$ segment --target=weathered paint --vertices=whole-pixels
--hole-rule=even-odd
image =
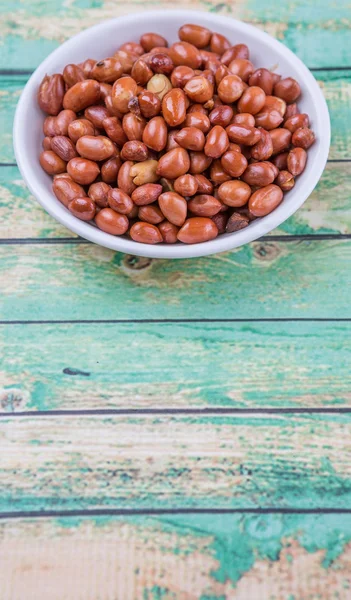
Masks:
[[[301,408],[322,407],[344,407],[350,405],[351,397],[349,384],[351,323],[312,323],[307,321],[295,323],[284,322],[252,323],[149,323],[0,326],[0,355],[4,356],[0,369],[0,410],[6,412],[63,409],[71,410],[111,408],[163,408],[228,407],[232,408],[297,407]]]
[[[121,254],[92,244],[14,245],[9,252],[8,246],[0,246],[0,268],[3,276],[0,320],[26,319],[30,320],[43,319],[61,320],[70,319],[185,319],[204,318],[208,319],[239,318],[350,318],[349,290],[350,276],[351,240],[301,241],[288,242],[255,242],[232,251],[209,257],[176,261],[144,259]]]
[[[330,112],[332,128],[332,137],[329,158],[334,160],[351,159],[351,134],[349,128],[345,127],[345,122],[348,122],[351,108],[351,69],[344,71],[325,71],[315,73],[328,103]],[[14,154],[12,144],[12,122],[15,109],[19,96],[29,76],[20,75],[10,76],[0,76],[0,162],[14,162]]]
[[[0,524],[0,552],[3,560],[0,578],[0,593],[3,600],[38,599],[38,590],[45,590],[45,600],[97,600],[127,599],[140,600],[206,600],[210,599],[241,600],[265,600],[293,598],[299,600],[331,599],[348,600],[350,592],[351,530],[351,515],[182,515],[177,514],[171,516],[28,520],[4,521]]]
[[[73,416],[3,418],[0,425],[1,456],[0,511],[55,509],[140,508],[227,508],[267,507],[304,508],[349,507],[351,499],[350,415],[283,415],[223,417],[211,416],[202,417],[168,416]]]
[[[277,229],[273,231],[272,235],[283,234],[294,235],[320,233],[351,233],[351,202],[350,198],[351,186],[351,162],[328,163],[320,182],[305,204],[290,218]],[[27,238],[78,237],[58,223],[43,210],[30,193],[21,177],[18,167],[0,167],[0,238]],[[334,202],[337,196],[338,202]]]
[[[10,417],[0,421],[2,477],[0,484],[0,510],[13,511],[110,507],[217,507],[350,508],[350,415],[309,417],[305,415],[218,417],[95,416],[33,417]],[[132,323],[122,324],[28,325],[1,326],[0,402],[2,411],[101,408],[184,408],[226,406],[243,408],[349,406],[349,323]],[[0,529],[0,600],[172,600],[350,600],[351,515],[255,514],[189,514],[148,517],[35,519],[2,521]],[[328,318],[349,317],[350,242],[316,240],[312,242],[263,242],[210,258],[176,262],[139,259],[84,245],[6,246],[1,247],[1,320],[115,319]],[[288,45],[311,67],[350,67],[350,9],[348,0],[313,3],[303,0],[283,4],[270,0],[236,0],[230,4],[184,0],[177,6],[211,10],[255,23]],[[13,1],[0,6],[0,69],[32,69],[65,38],[105,18],[146,8],[136,1],[127,6],[107,0],[70,0],[64,4]],[[275,233],[295,234],[350,233],[350,164],[330,162],[319,186],[301,210]],[[43,212],[27,192],[16,168],[0,168],[0,238],[66,237],[72,235]],[[316,72],[329,104],[333,132],[330,159],[351,159],[349,130],[351,69]],[[27,76],[0,77],[0,162],[14,162],[11,135],[14,108]],[[174,7],[168,0],[150,1],[147,8]]]
[[[270,0],[236,0],[230,3],[220,3],[210,0],[205,2],[182,0],[176,7],[211,11],[251,22],[276,37],[291,48],[311,67],[349,65],[350,59],[348,50],[350,19],[348,0],[342,0],[336,4],[330,0],[325,0],[317,6],[311,2],[290,2],[282,5]],[[1,57],[0,68],[18,68],[19,63],[23,68],[34,68],[52,50],[65,40],[83,29],[106,19],[147,9],[174,8],[174,3],[169,0],[151,0],[146,4],[137,0],[133,0],[126,5],[105,0],[74,0],[63,4],[57,3],[23,5],[16,1],[12,7],[5,3],[0,24],[0,34],[4,40],[4,47]]]

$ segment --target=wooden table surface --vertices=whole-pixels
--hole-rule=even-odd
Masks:
[[[328,100],[332,124],[331,156],[320,184],[297,214],[264,239],[218,256],[179,261],[152,260],[115,253],[78,239],[47,215],[30,195],[15,164],[11,133],[15,104],[32,70],[64,39],[103,19],[141,10],[145,3],[110,0],[69,0],[65,2],[4,0],[0,10],[0,189],[1,317],[0,590],[0,600],[351,600],[351,396],[350,389],[351,129],[350,0],[289,0],[251,0],[182,2],[176,6],[211,11],[252,22],[284,42],[312,69]],[[166,0],[148,1],[147,8],[175,7]]]

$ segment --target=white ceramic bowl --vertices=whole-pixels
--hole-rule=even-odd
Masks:
[[[106,247],[131,254],[150,257],[171,258],[184,258],[207,255],[228,250],[254,240],[276,228],[295,212],[309,196],[319,180],[326,163],[330,142],[330,124],[327,106],[319,86],[310,71],[288,48],[262,31],[248,24],[226,17],[203,12],[183,10],[164,10],[136,14],[103,22],[82,32],[63,44],[45,59],[30,78],[22,94],[17,107],[14,124],[14,143],[16,159],[22,175],[30,190],[48,213],[70,230],[91,241]],[[225,234],[212,241],[191,245],[178,244],[172,245],[161,244],[153,246],[138,243],[123,237],[115,237],[100,230],[92,224],[78,220],[58,201],[52,191],[52,180],[40,167],[38,157],[41,150],[43,114],[37,104],[37,89],[46,73],[61,72],[67,63],[78,63],[90,57],[101,59],[112,54],[121,44],[130,40],[138,41],[143,33],[153,31],[160,33],[171,42],[176,41],[178,28],[185,23],[197,23],[225,35],[234,44],[245,43],[249,46],[251,59],[256,67],[276,67],[276,71],[284,76],[291,76],[297,79],[302,89],[302,96],[298,103],[301,111],[309,114],[312,127],[316,135],[316,143],[308,150],[308,162],[304,173],[297,179],[295,187],[285,197],[280,206],[264,218],[256,220],[243,230],[230,234]]]

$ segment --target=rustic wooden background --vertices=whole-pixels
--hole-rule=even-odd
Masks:
[[[178,2],[177,7],[207,10],[249,21],[280,39],[306,62],[320,83],[329,105],[333,130],[330,159],[320,184],[301,210],[267,238],[218,256],[172,262],[121,255],[78,239],[41,210],[24,185],[14,160],[11,135],[15,104],[33,68],[64,39],[101,20],[145,8],[145,2],[109,0],[3,0],[0,9],[0,201],[1,305],[0,588],[0,600],[351,600],[351,435],[350,380],[351,139],[350,126],[351,85],[350,0],[253,0]],[[175,7],[166,0],[148,0],[146,8]]]

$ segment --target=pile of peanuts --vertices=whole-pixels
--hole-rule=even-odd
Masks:
[[[93,221],[102,230],[113,235],[128,235],[135,241],[148,244],[163,243],[198,243],[213,239],[219,234],[234,232],[245,227],[257,217],[264,217],[277,207],[305,168],[308,149],[315,140],[307,114],[300,114],[296,102],[301,93],[299,83],[291,77],[284,78],[264,68],[256,69],[249,59],[249,48],[244,44],[232,45],[224,36],[194,24],[185,24],[179,30],[179,40],[168,47],[167,39],[156,33],[145,33],[138,43],[126,42],[112,56],[99,61],[88,59],[82,63],[66,65],[62,74],[47,75],[41,83],[38,94],[39,107],[49,115],[44,122],[44,137],[40,163],[47,173],[54,176],[53,190],[57,198],[80,220]]]

